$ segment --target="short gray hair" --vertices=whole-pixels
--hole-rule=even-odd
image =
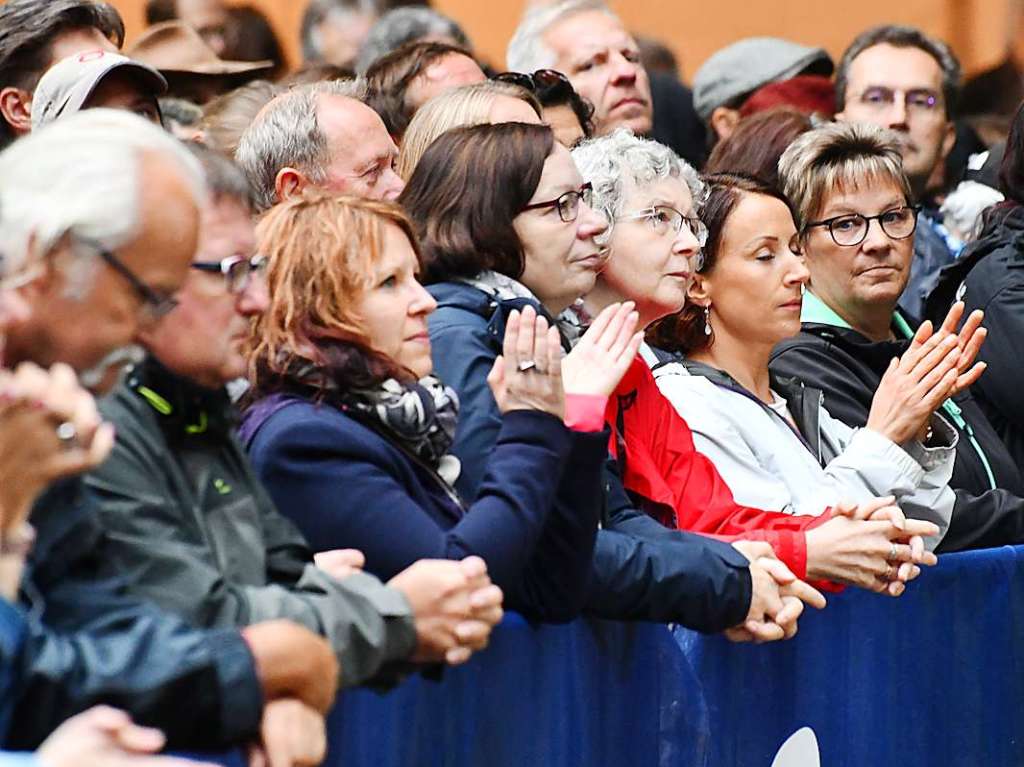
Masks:
[[[955,116],[960,93],[962,72],[960,62],[945,42],[928,36],[917,28],[898,25],[884,25],[869,29],[857,36],[842,55],[835,72],[835,93],[837,112],[841,112],[845,108],[849,69],[854,59],[866,50],[881,44],[887,44],[897,48],[916,48],[930,55],[940,67],[942,74],[942,89],[947,119]]]
[[[558,56],[543,42],[543,36],[550,27],[564,18],[583,12],[592,11],[602,11],[615,18],[615,15],[602,0],[564,0],[553,5],[539,7],[527,12],[512,36],[506,52],[506,67],[511,71],[528,73],[540,69],[554,67]]]
[[[207,197],[201,166],[180,141],[147,121],[127,111],[96,108],[79,112],[20,139],[0,154],[0,234],[5,272],[17,271],[48,254],[67,236],[97,244],[114,251],[136,238],[141,225],[141,162],[145,156],[155,154],[170,161],[188,185],[197,208],[203,208]]]
[[[808,223],[821,212],[829,194],[848,185],[888,179],[900,188],[907,200],[911,201],[910,185],[903,170],[899,138],[895,133],[869,124],[831,122],[799,135],[783,153],[779,161],[779,177],[785,194],[792,206],[798,230],[805,233]]]
[[[320,27],[326,20],[336,20],[340,22],[348,16],[362,14],[376,17],[380,15],[381,7],[379,0],[311,0],[302,18],[300,37],[304,61],[308,63],[319,63],[323,61],[323,54]]]
[[[584,141],[572,150],[571,154],[583,178],[593,186],[594,209],[602,213],[611,226],[616,218],[624,212],[623,208],[628,189],[624,181],[629,180],[637,188],[643,188],[665,178],[678,178],[685,182],[693,199],[694,210],[699,210],[707,198],[708,190],[695,169],[679,157],[672,149],[655,141],[638,137],[626,128],[620,128],[607,135]]]
[[[469,38],[461,27],[452,19],[428,8],[410,6],[393,9],[384,14],[371,29],[356,59],[356,73],[363,76],[374,61],[407,43],[425,38],[447,37],[453,40],[461,47],[472,50]]]
[[[327,138],[320,127],[317,115],[320,95],[339,96],[361,101],[365,98],[365,83],[360,80],[324,81],[296,87],[272,99],[256,117],[240,138],[235,159],[249,180],[252,187],[257,210],[265,211],[277,203],[275,185],[278,172],[285,167],[293,167],[305,174],[314,185],[323,182],[330,159]]]

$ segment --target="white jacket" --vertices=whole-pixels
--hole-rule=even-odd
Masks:
[[[874,497],[893,495],[906,516],[936,522],[941,535],[925,542],[933,550],[948,528],[956,496],[948,485],[955,459],[956,431],[938,415],[932,417],[934,440],[943,446],[927,448],[917,441],[902,447],[868,428],[854,429],[831,417],[824,407],[822,393],[795,381],[773,380],[773,390],[785,399],[800,431],[724,373],[707,366],[675,361],[661,362],[646,344],[641,350],[662,392],[691,428],[696,449],[711,460],[739,504],[805,515],[819,515],[839,501],[864,501]]]

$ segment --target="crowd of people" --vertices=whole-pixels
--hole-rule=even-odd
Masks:
[[[156,752],[247,749],[252,764],[315,766],[326,753],[325,716],[344,687],[400,685],[411,673],[436,677],[484,648],[506,609],[540,623],[586,618],[673,623],[746,643],[791,639],[805,607],[825,608],[825,593],[853,586],[898,599],[940,553],[1024,542],[1024,427],[1013,340],[1024,321],[1024,110],[999,144],[987,147],[957,111],[962,71],[949,46],[911,27],[881,26],[857,35],[837,63],[825,51],[770,37],[739,40],[706,60],[688,89],[654,41],[639,41],[601,0],[563,0],[530,8],[509,42],[505,72],[478,57],[458,23],[425,6],[382,7],[377,0],[311,0],[302,27],[303,68],[289,73],[266,19],[215,0],[151,0],[146,32],[124,51],[124,24],[112,4],[90,0],[9,0],[0,6],[0,742],[0,766],[189,765]]]

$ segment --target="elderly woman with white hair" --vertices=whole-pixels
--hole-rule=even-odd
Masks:
[[[728,414],[742,411],[744,402],[700,394],[689,400],[690,390],[666,388],[660,375],[657,386],[647,364],[658,364],[652,348],[644,346],[630,377],[621,384],[616,424],[620,449],[627,452],[626,487],[639,493],[652,486],[663,486],[662,502],[673,504],[676,525],[699,532],[725,534],[747,529],[771,532],[780,557],[801,575],[810,579],[846,583],[897,596],[919,571],[918,564],[935,562],[934,556],[925,552],[921,535],[935,535],[940,529],[930,521],[906,520],[898,509],[887,505],[880,509],[874,497],[906,492],[900,483],[842,486],[815,505],[797,506],[776,488],[787,480],[773,475],[769,465],[741,475],[735,468],[739,447],[722,438],[745,425],[732,422]],[[666,147],[621,130],[579,146],[572,156],[594,189],[595,205],[613,225],[608,234],[609,262],[585,300],[586,313],[597,312],[610,303],[633,300],[645,328],[683,309],[694,275],[702,269],[709,233],[697,212],[710,193],[693,169]],[[680,493],[684,471],[688,479],[701,471],[728,485],[740,506],[703,505]],[[844,500],[867,504],[852,512],[835,513],[848,508]],[[774,492],[748,492],[746,482],[753,482]],[[945,451],[946,474],[952,457]],[[785,435],[771,434],[781,445]],[[855,468],[842,473],[856,476]]]

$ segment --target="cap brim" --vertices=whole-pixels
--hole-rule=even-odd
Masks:
[[[33,129],[55,120],[65,113],[72,113],[80,111],[105,79],[113,72],[122,71],[130,74],[142,82],[144,87],[150,90],[155,99],[165,94],[169,87],[166,78],[157,71],[139,62],[133,61],[117,61],[107,68],[96,73],[91,82],[82,82],[69,90],[57,109],[43,113],[38,121],[33,118]]]

